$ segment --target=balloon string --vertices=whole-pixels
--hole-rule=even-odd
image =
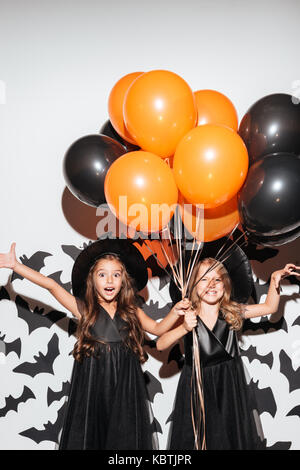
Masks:
[[[204,396],[202,376],[201,368],[200,355],[200,351],[199,347],[198,338],[195,329],[193,329],[193,363],[192,367],[191,388],[191,412],[194,435],[195,442],[195,446],[196,450],[206,450],[206,446],[205,413]]]

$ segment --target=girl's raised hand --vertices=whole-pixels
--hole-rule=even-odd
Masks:
[[[293,275],[298,276],[300,276],[300,273],[296,270],[300,270],[300,266],[297,266],[291,263],[287,263],[283,269],[273,272],[272,277],[275,282],[275,287],[278,288],[281,280],[285,277]]]
[[[177,313],[179,315],[185,315],[186,311],[191,308],[191,301],[186,298],[184,298],[184,299],[176,303],[174,307],[173,306],[175,313]]]
[[[17,262],[15,251],[15,249],[16,243],[12,243],[12,244],[8,253],[0,253],[0,268],[5,268],[14,269]]]
[[[186,313],[184,317],[184,319],[183,326],[187,332],[192,331],[194,327],[195,328],[197,324],[197,320],[195,311],[191,309],[189,309]]]

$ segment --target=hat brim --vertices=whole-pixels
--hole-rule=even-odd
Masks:
[[[101,239],[91,244],[80,253],[75,261],[72,272],[72,289],[74,297],[84,298],[86,289],[86,283],[87,277],[91,268],[97,259],[106,254],[116,254],[124,264],[128,273],[134,282],[134,286],[138,292],[146,286],[148,279],[148,275],[146,263],[142,255],[137,248],[133,245],[133,241],[129,239]]]
[[[223,263],[230,277],[232,285],[231,299],[236,302],[241,303],[246,303],[250,298],[253,288],[253,281],[251,265],[249,259],[241,248],[236,243],[234,247],[232,241],[228,240],[224,248],[221,253],[223,253],[228,248],[229,248],[227,252],[224,256],[225,259]],[[200,261],[208,257],[215,258],[219,250],[227,239],[223,238],[216,241],[205,243],[198,261]],[[175,303],[181,300],[181,293],[173,280],[171,280],[169,290],[172,301]],[[191,251],[186,251],[186,265],[191,255]],[[222,263],[222,255],[220,260]]]

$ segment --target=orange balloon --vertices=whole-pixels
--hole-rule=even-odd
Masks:
[[[129,89],[125,98],[123,111],[124,115],[125,124],[129,132],[133,137],[142,149],[153,153],[163,158],[173,155],[180,139],[191,129],[196,125],[197,117],[197,112],[194,94],[188,84],[179,76],[173,72],[161,70],[156,70],[145,73],[136,79]]]
[[[216,240],[230,233],[239,222],[239,214],[237,200],[237,195],[225,203],[215,208],[202,210],[189,203],[180,194],[179,199],[179,205],[182,221],[189,232],[196,240],[201,241],[208,242]]]
[[[194,93],[195,96],[198,114],[198,125],[210,124],[214,124],[227,126],[237,132],[238,126],[238,114],[232,102],[226,96],[219,92],[214,90],[199,90]]]
[[[130,134],[127,129],[124,122],[123,115],[123,109],[124,99],[128,89],[137,77],[143,74],[143,72],[134,72],[124,76],[115,84],[110,93],[108,101],[108,111],[110,120],[112,125],[118,134],[124,139],[128,142],[136,145],[136,142]]]
[[[140,231],[148,233],[158,231],[167,224],[173,215],[177,203],[178,193],[172,170],[168,166],[162,159],[155,155],[148,152],[140,151],[130,152],[120,157],[110,166],[105,179],[104,189],[106,199],[112,211],[123,223]]]
[[[190,202],[196,204],[203,204],[205,209],[215,207],[223,204],[234,196],[241,187],[245,180],[248,169],[248,153],[245,144],[239,135],[227,127],[209,124],[193,128],[188,134],[186,134],[177,147],[174,157],[173,169],[176,182],[179,189],[185,198]]]

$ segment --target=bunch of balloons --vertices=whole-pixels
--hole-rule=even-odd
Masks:
[[[238,203],[241,221],[244,228],[254,242],[267,246],[279,246],[296,239],[300,233],[300,104],[296,103],[292,96],[287,94],[273,94],[264,97],[253,104],[242,119],[239,129],[239,133],[248,149],[250,167],[246,181],[238,196]]]
[[[101,127],[99,134],[86,136],[73,143],[65,154],[64,163],[65,180],[70,191],[84,203],[97,207],[106,201],[117,218],[128,226],[145,233],[159,232],[167,226],[178,203],[183,223],[192,236],[206,242],[218,239],[229,233],[241,220],[248,233],[259,243],[280,243],[295,236],[299,227],[299,210],[294,202],[299,196],[299,109],[294,109],[287,95],[272,95],[257,102],[244,117],[239,128],[237,112],[231,101],[223,94],[214,90],[200,90],[193,92],[185,80],[175,73],[164,70],[154,70],[147,72],[136,72],[123,76],[112,88],[108,101],[109,120]],[[202,209],[201,225],[198,216],[199,204]]]

